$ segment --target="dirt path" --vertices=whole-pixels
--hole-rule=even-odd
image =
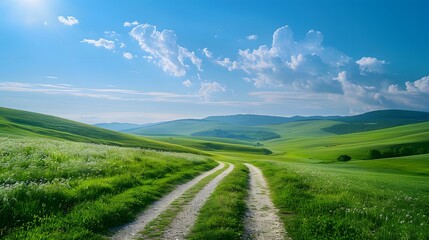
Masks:
[[[185,238],[189,233],[196,220],[199,211],[209,197],[218,185],[223,179],[226,176],[234,169],[234,165],[231,163],[227,170],[223,172],[215,178],[200,191],[182,210],[176,217],[173,221],[169,227],[164,233],[162,239],[171,240],[181,240]]]
[[[245,218],[245,235],[244,239],[269,240],[274,240],[285,239],[286,232],[282,222],[277,215],[278,210],[276,209],[271,200],[269,194],[269,190],[266,182],[260,169],[250,164],[244,164],[250,169],[250,189],[247,201],[248,211]]]
[[[155,202],[146,209],[142,214],[138,216],[136,220],[132,222],[117,229],[117,232],[110,238],[115,240],[124,239],[132,239],[136,238],[139,232],[144,229],[147,224],[154,219],[169,207],[173,201],[179,197],[186,191],[196,184],[201,180],[206,177],[212,174],[218,170],[223,168],[225,165],[224,163],[220,163],[217,167],[200,175],[188,182],[184,184],[177,186],[172,192]]]

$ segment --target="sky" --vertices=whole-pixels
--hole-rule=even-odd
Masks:
[[[256,114],[283,116],[349,115],[382,109],[402,109],[429,111],[429,20],[427,13],[429,2],[424,0],[286,0],[280,1],[230,0],[176,0],[120,0],[115,1],[93,0],[0,0],[0,106],[54,115],[91,124],[105,122],[149,123],[187,118],[202,118],[215,115]]]

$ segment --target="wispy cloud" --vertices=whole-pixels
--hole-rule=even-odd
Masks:
[[[103,99],[125,101],[136,101],[159,102],[194,102],[200,98],[200,95],[196,94],[192,95],[186,94],[180,94],[169,92],[145,92],[127,89],[111,88],[81,88],[66,84],[39,84],[15,82],[0,82],[0,91],[17,92],[37,93],[55,95],[64,95],[80,97],[85,97]]]
[[[82,40],[81,42],[87,43],[93,45],[97,47],[103,47],[103,48],[111,50],[115,48],[115,42],[113,41],[107,40],[103,38],[99,38],[99,40],[87,39]]]
[[[257,40],[258,38],[258,36],[256,35],[250,35],[246,37],[248,40]]]
[[[48,76],[46,76],[43,78],[50,79],[58,79],[58,77],[54,76],[46,75]]]
[[[127,21],[125,22],[124,22],[123,26],[126,27],[136,26],[140,24],[139,23],[138,21],[129,22]]]
[[[227,88],[226,86],[217,82],[213,81],[214,82],[202,82],[201,85],[199,92],[199,95],[202,97],[207,101],[212,94],[217,93],[221,93],[226,92]]]
[[[64,24],[68,26],[72,26],[79,23],[78,19],[74,18],[76,17],[70,16],[69,15],[66,19],[64,16],[58,16],[58,18],[59,22]],[[48,23],[44,24],[47,25],[47,24]]]

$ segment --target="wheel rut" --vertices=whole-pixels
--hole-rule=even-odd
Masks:
[[[210,175],[223,168],[224,168],[225,164],[221,162],[218,166],[206,172],[201,174],[195,178],[186,183],[182,184],[178,186],[171,192],[157,201],[152,204],[147,208],[137,217],[135,221],[131,222],[116,229],[116,233],[110,239],[117,240],[134,239],[138,237],[138,233],[144,229],[147,224],[156,218],[170,206],[174,201],[185,193],[189,189],[195,185],[204,178]],[[213,181],[208,184],[210,184],[220,176],[230,169],[234,165],[230,165],[230,167],[217,177]],[[216,182],[219,183],[221,179]]]
[[[250,174],[250,189],[247,201],[248,211],[245,217],[245,232],[243,240],[253,239],[258,240],[271,240],[290,239],[286,236],[286,232],[283,224],[281,220],[277,215],[278,211],[272,202],[269,195],[269,189],[267,184],[260,169],[250,164],[246,163],[244,164],[249,168]]]
[[[190,232],[197,218],[199,211],[204,204],[222,180],[234,169],[234,165],[230,163],[228,168],[211,181],[200,191],[197,194],[188,204],[184,206],[182,210],[177,215],[168,228],[162,235],[161,239],[170,240],[172,239],[176,240],[180,240],[184,239]]]

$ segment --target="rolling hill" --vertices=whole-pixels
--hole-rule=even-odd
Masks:
[[[336,120],[343,123],[335,125],[322,129],[328,132],[336,134],[343,134],[359,132],[376,130],[386,128],[422,122],[429,121],[429,113],[427,112],[410,111],[402,110],[381,110],[377,111],[369,112],[362,114],[353,116],[337,118]]]
[[[118,131],[122,131],[124,130],[138,128],[144,126],[140,124],[124,123],[113,122],[111,123],[102,123],[94,124],[93,126],[110,130]]]
[[[273,116],[263,115],[241,114],[236,115],[222,116],[213,116],[205,118],[204,120],[216,121],[218,122],[234,124],[245,126],[255,126],[270,125],[279,124],[298,121],[309,120],[324,120],[335,119],[339,116],[330,116],[326,117],[322,116],[313,116],[305,117],[301,116],[285,117]]]
[[[222,122],[211,120],[201,119],[185,119],[183,120],[179,120],[162,123],[155,125],[132,129],[124,130],[123,132],[140,135],[153,136],[183,136],[206,137],[213,137],[231,139],[251,141],[262,141],[280,137],[278,134],[268,131],[266,131],[262,128]]]
[[[308,129],[314,128],[314,122],[310,121],[300,126],[295,126],[296,123],[290,123],[284,126],[294,130],[291,136],[264,142],[265,146],[276,152],[282,152],[287,156],[301,158],[299,157],[335,161],[338,156],[342,154],[350,155],[354,159],[368,159],[367,154],[370,149],[375,149],[386,152],[402,148],[415,149],[415,152],[410,152],[410,155],[429,152],[429,121],[418,123],[410,124],[370,131],[366,131],[339,135],[320,132],[320,129],[318,134],[309,134]],[[318,127],[324,127],[321,123]],[[333,123],[325,122],[328,125]]]
[[[100,144],[146,148],[167,151],[201,153],[194,149],[156,141],[133,135],[112,131],[81,123],[57,117],[30,112],[4,108],[0,108],[0,134],[6,136],[20,136],[41,137],[55,139],[62,139],[80,142],[87,142]]]
[[[302,137],[309,135],[313,136],[330,135],[334,134],[339,135],[376,130],[398,126],[422,122],[429,121],[429,113],[412,111],[398,110],[380,110],[353,116],[342,117],[338,116],[329,116],[323,117],[319,116],[305,117],[298,116],[292,117],[285,117],[243,114],[226,116],[213,116],[202,119],[186,119],[167,122],[131,129],[123,130],[123,132],[140,135],[155,136],[192,136],[197,138],[206,137],[241,140],[252,142],[267,141],[272,139]]]

